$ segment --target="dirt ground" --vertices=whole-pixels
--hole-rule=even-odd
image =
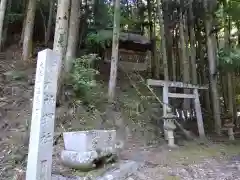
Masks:
[[[132,179],[151,180],[176,180],[180,179],[189,180],[203,180],[212,179],[223,180],[230,179],[228,180],[240,179],[240,166],[239,145],[213,144],[201,144],[194,142],[188,142],[185,146],[172,150],[168,149],[166,146],[154,147],[139,152],[138,156],[131,156],[137,160],[141,157],[141,161],[145,161],[146,166],[134,175]],[[132,151],[131,153],[136,155],[136,152]]]
[[[240,179],[240,142],[238,139],[234,142],[217,142],[213,140],[202,142],[183,141],[179,147],[175,149],[169,149],[163,140],[154,131],[153,125],[146,125],[144,117],[135,119],[131,116],[132,120],[126,113],[124,116],[128,121],[127,125],[129,130],[128,142],[125,149],[121,153],[121,159],[126,159],[146,164],[131,178],[138,180],[152,180],[189,179],[200,180],[215,179],[219,180],[224,179],[230,179],[235,180]],[[28,129],[31,118],[31,113],[34,83],[34,72],[35,74],[34,64],[26,67],[20,61],[21,53],[17,46],[12,46],[6,53],[6,59],[0,60],[0,179],[12,179],[15,174],[20,170],[25,170],[28,145]],[[62,167],[59,160],[59,153],[63,147],[63,143],[61,137],[57,142],[57,139],[62,132],[76,129],[81,130],[94,128],[96,121],[93,114],[83,114],[74,115],[74,108],[66,104],[56,110],[56,125],[55,129],[56,135],[54,147],[54,154],[53,173],[66,174],[66,168]],[[129,98],[130,94],[134,94],[134,91],[125,87],[124,93],[118,88],[118,96],[134,105],[137,103],[134,100]],[[68,169],[68,173],[77,174]],[[128,90],[128,96],[125,94]]]

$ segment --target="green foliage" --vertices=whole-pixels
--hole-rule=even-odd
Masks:
[[[226,13],[227,12],[229,16],[231,16],[234,21],[238,21],[240,20],[239,16],[240,6],[240,0],[230,0],[228,3],[228,5],[225,9]]]
[[[99,72],[95,69],[93,67],[94,62],[100,59],[96,54],[87,54],[89,55],[84,55],[79,58],[75,60],[72,71],[70,75],[70,82],[77,97],[78,98],[85,104],[91,107],[95,107],[100,101],[104,101],[105,97],[101,89],[102,85],[101,84],[96,82],[95,78],[98,73],[99,75]]]
[[[81,57],[75,60],[73,67],[73,69],[71,75],[73,83],[73,87],[76,92],[84,93],[84,94],[92,88],[96,86],[95,75],[98,74],[98,70],[97,72],[93,67],[92,69],[92,65],[94,61],[100,59],[94,54],[90,54],[88,55],[84,55]]]
[[[238,48],[232,48],[230,49],[220,49],[218,53],[219,65],[219,67],[225,71],[233,71],[239,68],[240,66],[240,49]]]
[[[99,33],[92,33],[92,32],[88,34],[87,37],[86,43],[89,47],[94,48],[100,47],[105,49],[107,45],[108,47],[111,43],[111,38],[113,37],[109,38],[109,36],[104,36],[103,34]]]
[[[93,11],[93,17],[92,23],[93,21],[93,27],[94,25],[96,29],[105,28],[111,26],[112,26],[113,22],[113,15],[112,6],[109,4],[104,0],[94,0]]]
[[[240,95],[237,95],[236,98],[236,104],[240,104]],[[240,89],[237,89],[237,92],[240,92],[238,90]],[[237,85],[237,87],[238,87],[238,86]]]

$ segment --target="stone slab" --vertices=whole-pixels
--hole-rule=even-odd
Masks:
[[[71,151],[67,151],[65,150],[61,152],[61,160],[64,165],[71,168],[80,169],[89,169],[94,168],[93,163],[93,161],[99,157],[98,153],[95,151],[81,152]]]
[[[98,152],[96,151],[80,152],[63,150],[61,153],[61,160],[64,165],[68,167],[77,169],[82,170],[90,170],[94,168],[95,168],[94,161],[95,161],[108,156],[111,155],[116,158],[117,154],[116,149],[111,147],[107,147],[101,151]]]
[[[116,141],[116,130],[91,130],[89,131],[85,131],[67,132],[63,133],[63,135],[65,150],[81,152],[94,151],[98,149],[100,149],[100,150],[106,147],[115,147]]]
[[[109,171],[104,174],[103,176],[96,178],[96,180],[124,180],[137,172],[137,171],[145,164],[133,161],[121,161],[118,167],[116,167]]]

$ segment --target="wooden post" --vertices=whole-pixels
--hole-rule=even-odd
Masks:
[[[167,83],[164,83],[163,90],[163,104],[164,102],[163,107],[163,117],[166,117],[168,113],[168,102],[169,104],[168,97],[168,87]],[[168,132],[164,127],[164,134],[165,140],[168,140]],[[164,119],[164,126],[166,125],[166,121]]]
[[[163,116],[166,116],[167,114],[168,105],[169,101],[168,94],[168,87],[167,83],[165,83],[163,89],[163,104],[164,102],[163,107]]]
[[[59,68],[61,65],[61,58],[56,53],[49,49],[47,49],[38,53],[37,66],[34,95],[31,126],[30,139],[28,157],[27,165],[26,180],[51,180],[52,159],[54,128],[55,110],[56,104],[56,100],[57,84]]]
[[[204,129],[203,121],[201,109],[199,98],[198,89],[194,89],[193,92],[195,96],[194,101],[195,108],[197,119],[198,129],[200,138],[205,138],[205,134]]]

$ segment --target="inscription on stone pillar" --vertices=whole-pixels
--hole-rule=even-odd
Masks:
[[[51,180],[52,158],[53,145],[54,129],[55,109],[56,103],[57,83],[58,77],[58,71],[61,65],[61,58],[56,53],[49,49],[47,49],[38,53],[36,74],[34,95],[33,104],[31,125],[30,140],[29,145],[28,160],[26,176],[26,180]]]

